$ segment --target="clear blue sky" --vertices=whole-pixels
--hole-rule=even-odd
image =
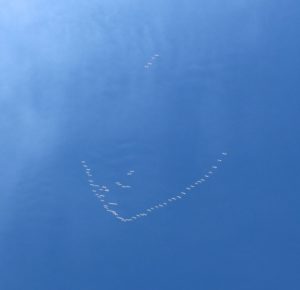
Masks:
[[[148,1],[142,0],[91,1],[0,0],[0,243],[0,290],[7,290],[213,290],[300,290],[300,263],[299,130],[300,1],[217,0],[191,1],[161,0]],[[99,184],[111,184],[131,169],[135,169],[134,187],[125,193],[111,191],[113,199],[120,202],[120,211],[126,215],[166,198],[205,172],[223,150],[229,153],[226,161],[214,176],[185,199],[135,222],[122,224],[105,212],[91,192],[80,163],[84,159],[89,163]],[[149,70],[144,69],[144,64],[155,53],[161,54]]]

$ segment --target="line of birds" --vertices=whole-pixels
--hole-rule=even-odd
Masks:
[[[147,62],[144,66],[145,69],[149,69],[153,64],[156,59],[157,58],[161,55],[157,54],[153,54],[155,55],[151,56],[151,59],[147,61]]]
[[[95,183],[90,177],[92,177],[91,169],[88,167],[87,163],[84,159],[81,163],[83,167],[88,178],[88,182],[91,188],[91,190],[100,201],[103,205],[103,208],[109,213],[122,222],[132,222],[147,216],[153,212],[159,209],[166,207],[171,204],[184,198],[188,195],[191,194],[194,189],[201,184],[205,182],[215,173],[219,166],[220,165],[212,165],[206,173],[191,184],[187,186],[184,190],[170,197],[166,200],[153,205],[145,210],[134,215],[130,217],[125,217],[120,215],[119,212],[109,206],[118,206],[118,203],[114,202],[110,202],[106,201],[106,195],[105,193],[110,191],[110,188],[104,185],[101,186]],[[217,164],[221,164],[228,153],[224,152],[221,153],[221,157],[216,160]],[[133,170],[128,172],[134,172]],[[120,184],[120,182],[115,182]]]

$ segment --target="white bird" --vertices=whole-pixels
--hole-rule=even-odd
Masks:
[[[226,156],[228,154],[225,152],[223,152],[222,155]]]

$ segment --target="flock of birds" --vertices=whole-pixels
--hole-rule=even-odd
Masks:
[[[129,217],[125,217],[121,215],[117,209],[119,205],[117,202],[109,201],[109,193],[112,189],[105,185],[100,185],[96,183],[93,179],[93,175],[86,161],[82,159],[81,163],[85,171],[91,191],[98,198],[106,212],[110,214],[117,219],[122,222],[132,222],[144,217],[146,217],[160,209],[165,208],[173,203],[181,200],[191,194],[201,184],[207,181],[216,171],[227,155],[224,151],[221,155],[221,157],[216,160],[216,164],[211,166],[210,170],[209,170],[202,176],[189,185],[185,187],[185,189],[171,196],[166,200],[157,203],[134,215]],[[145,69],[150,69],[153,64],[160,55],[155,53],[147,62],[144,66]],[[124,189],[129,189],[133,186],[126,184],[124,184],[117,180],[114,184],[118,187]],[[136,173],[134,170],[130,170],[127,172],[127,176],[131,176]]]
[[[158,54],[154,54],[150,59],[151,60],[148,60],[146,64],[144,66],[145,69],[148,69],[152,66],[156,59],[157,58],[161,55]]]
[[[156,211],[160,209],[165,208],[173,203],[181,200],[191,194],[201,184],[207,181],[216,171],[222,163],[227,154],[226,152],[223,152],[220,158],[217,159],[215,164],[211,166],[207,172],[192,183],[185,187],[185,189],[171,196],[166,200],[157,203],[134,215],[129,217],[125,217],[120,214],[117,209],[119,203],[109,201],[109,193],[111,189],[105,185],[96,184],[94,180],[92,179],[93,175],[90,168],[85,160],[81,161],[81,163],[87,177],[89,185],[93,194],[99,199],[104,208],[106,212],[110,214],[117,219],[122,222],[132,222],[137,220],[148,216]],[[118,181],[114,185],[124,188],[130,188],[130,185],[124,185]],[[135,173],[134,169],[127,172],[128,177],[129,176]]]

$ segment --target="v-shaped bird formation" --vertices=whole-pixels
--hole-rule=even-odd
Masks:
[[[83,160],[81,162],[83,168],[91,191],[99,200],[103,207],[106,212],[110,214],[118,220],[122,222],[132,222],[142,218],[147,217],[154,213],[158,210],[163,209],[171,205],[172,203],[180,201],[184,199],[193,193],[197,191],[198,187],[209,179],[215,174],[227,155],[227,153],[223,152],[213,165],[211,165],[209,170],[195,180],[184,188],[171,196],[165,200],[160,201],[130,216],[122,216],[118,210],[121,205],[118,203],[110,200],[110,191],[114,189],[105,185],[99,185],[93,180],[93,176],[92,172],[87,163],[87,161]],[[115,185],[123,189],[130,189],[131,185],[126,184],[126,186],[119,181],[115,181]],[[135,171],[131,170],[127,172],[128,176],[134,175]]]

